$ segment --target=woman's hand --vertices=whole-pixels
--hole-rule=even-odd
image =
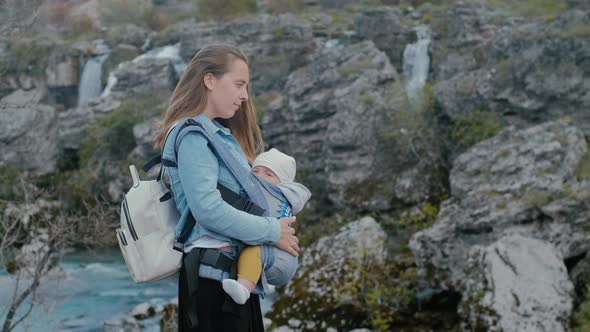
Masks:
[[[279,220],[280,226],[280,240],[274,245],[277,247],[289,253],[294,256],[298,256],[300,249],[298,245],[299,240],[295,235],[294,237],[295,230],[289,225],[295,222],[295,217],[287,217]]]

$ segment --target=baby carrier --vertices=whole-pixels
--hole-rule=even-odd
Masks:
[[[208,141],[209,146],[219,160],[225,163],[247,194],[250,199],[246,199],[220,184],[218,188],[224,201],[242,211],[261,216],[267,216],[269,210],[264,193],[280,199],[283,195],[276,186],[260,179],[249,171],[240,166],[230,153],[225,150],[216,134],[210,133],[197,120],[190,118],[177,123],[179,127],[174,144],[174,160],[164,159],[159,155],[144,165],[143,170],[147,172],[158,164],[162,164],[156,180],[140,181],[135,168],[131,167],[134,183],[122,204],[121,228],[117,229],[118,241],[127,265],[136,282],[147,282],[159,280],[176,272],[180,269],[184,245],[197,221],[190,215],[181,233],[176,238],[174,229],[179,218],[171,193],[162,182],[163,166],[177,167],[177,147],[182,138],[192,132],[201,133]],[[236,275],[236,262],[222,254],[219,250],[198,248],[184,257],[186,268],[197,274],[201,263],[228,272],[233,279]],[[294,268],[289,270],[288,274],[273,280],[280,280],[279,286],[292,278],[297,262],[295,258]],[[278,257],[287,257],[291,255],[273,246],[273,253]]]

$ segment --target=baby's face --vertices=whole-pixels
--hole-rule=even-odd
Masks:
[[[251,171],[252,173],[261,178],[271,183],[276,185],[280,183],[280,180],[274,172],[268,168],[264,166],[256,165],[258,166],[253,167]]]

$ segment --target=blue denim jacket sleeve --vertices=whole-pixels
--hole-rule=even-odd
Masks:
[[[207,144],[207,140],[197,133],[188,135],[182,139],[178,148],[178,171],[188,204],[195,218],[200,226],[235,239],[254,244],[274,244],[280,240],[280,224],[266,217],[255,216],[239,210],[223,201],[217,186],[218,180],[219,162]]]

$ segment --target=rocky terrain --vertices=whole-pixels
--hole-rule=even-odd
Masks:
[[[588,289],[590,282],[590,156],[587,145],[590,132],[590,8],[585,1],[525,1],[514,7],[501,0],[482,1],[379,2],[294,1],[281,12],[280,1],[258,1],[259,11],[234,18],[214,21],[193,15],[169,16],[167,24],[155,13],[146,21],[129,21],[119,24],[92,16],[97,28],[66,39],[57,27],[50,38],[37,31],[14,39],[2,33],[0,53],[0,206],[6,215],[23,204],[16,179],[24,178],[48,190],[37,210],[42,211],[48,199],[67,209],[79,209],[94,197],[113,211],[131,182],[126,170],[130,163],[140,164],[156,153],[151,144],[156,120],[160,119],[184,66],[202,46],[219,41],[240,46],[249,57],[255,102],[266,144],[294,156],[298,165],[297,180],[310,187],[314,198],[297,220],[303,247],[301,266],[293,281],[282,289],[269,315],[271,329],[278,331],[356,330],[391,331],[584,331],[590,320]],[[179,1],[154,1],[153,8],[192,8],[190,3]],[[70,15],[80,17],[89,4],[79,0]]]

